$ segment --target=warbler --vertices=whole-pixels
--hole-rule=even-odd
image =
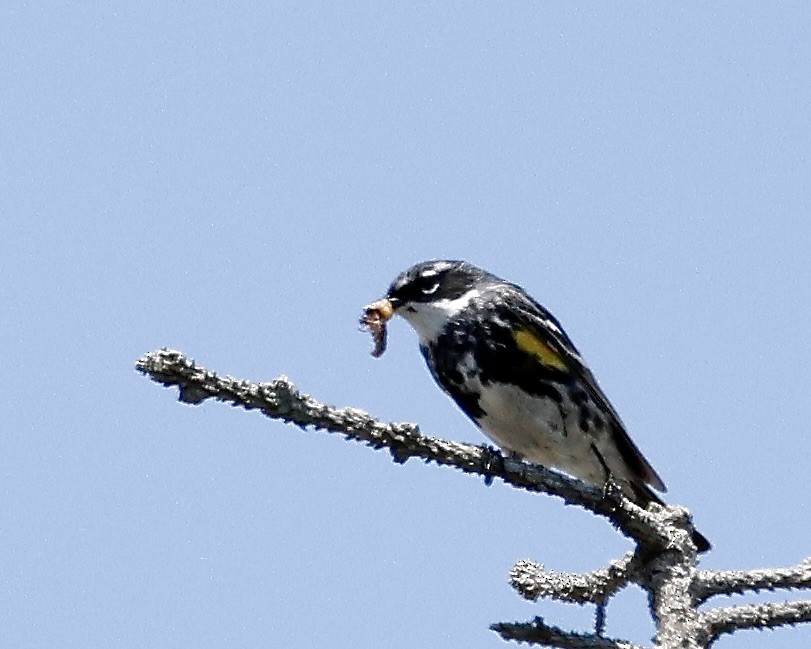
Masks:
[[[603,486],[612,478],[632,501],[645,508],[650,502],[663,503],[653,490],[666,491],[665,484],[629,436],[618,415],[578,351],[555,317],[521,288],[465,261],[437,260],[420,263],[404,271],[391,284],[384,298],[368,306],[366,323],[378,334],[377,356],[385,349],[385,322],[396,314],[402,316],[418,334],[420,350],[435,381],[479,428],[504,451],[513,456],[567,473],[592,485]],[[710,543],[698,532],[692,538],[699,552],[710,550]]]

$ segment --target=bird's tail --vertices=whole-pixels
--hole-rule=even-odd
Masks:
[[[644,484],[640,483],[631,483],[631,488],[633,492],[632,498],[636,504],[646,509],[649,503],[654,502],[660,505],[665,506],[664,502],[651,488]],[[712,548],[711,544],[707,538],[694,529],[692,536],[692,540],[697,549],[698,553],[704,553],[708,551]]]

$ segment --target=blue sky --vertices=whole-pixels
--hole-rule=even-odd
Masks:
[[[372,360],[369,339],[355,327],[362,306],[380,295],[399,270],[425,258],[464,258],[523,285],[558,316],[588,361],[640,447],[716,547],[701,564],[709,569],[792,565],[811,553],[809,468],[811,150],[811,10],[807,3],[391,3],[56,3],[5,5],[0,12],[0,242],[3,433],[0,439],[0,623],[7,647],[502,646],[487,625],[541,615],[565,627],[587,628],[591,611],[522,601],[507,586],[507,572],[516,559],[533,558],[558,571],[594,570],[631,547],[603,521],[551,500],[412,461],[396,467],[385,454],[212,403],[193,409],[133,372],[135,358],[162,345],[179,348],[215,371],[261,381],[285,374],[322,401],[359,407],[387,420],[418,422],[426,433],[480,443],[483,437],[432,384],[406,323],[392,323],[386,356]],[[641,592],[631,589],[609,608],[608,633],[645,643],[652,631]],[[717,647],[799,647],[811,641],[809,627],[721,640]]]

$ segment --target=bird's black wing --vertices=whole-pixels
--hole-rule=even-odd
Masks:
[[[662,480],[629,436],[618,414],[605,395],[574,345],[553,315],[518,286],[509,284],[500,288],[500,295],[508,304],[510,311],[518,316],[521,328],[514,333],[515,342],[526,352],[533,355],[547,370],[558,371],[571,377],[580,379],[599,408],[607,415],[611,422],[610,428],[616,444],[627,464],[643,482],[664,493],[666,488]]]

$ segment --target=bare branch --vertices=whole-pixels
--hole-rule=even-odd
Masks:
[[[673,547],[673,538],[684,533],[667,518],[668,507],[657,513],[641,509],[622,495],[618,488],[602,490],[543,467],[504,457],[494,449],[444,440],[420,434],[417,426],[409,423],[385,423],[356,408],[337,408],[323,404],[302,393],[284,376],[267,383],[257,383],[220,376],[197,365],[177,350],[162,349],[147,354],[136,362],[137,370],[166,386],[178,385],[180,392],[180,401],[197,405],[209,397],[249,409],[257,409],[267,416],[298,425],[340,434],[376,449],[387,448],[397,462],[405,462],[410,456],[486,477],[487,481],[497,477],[513,486],[533,492],[546,493],[561,498],[569,504],[580,506],[608,519],[622,532],[653,550]]]
[[[763,569],[743,571],[717,571],[701,570],[697,571],[693,586],[693,593],[699,603],[703,602],[713,596],[740,594],[750,591],[803,588],[811,588],[811,556],[799,564],[788,568]]]
[[[642,647],[624,640],[613,639],[591,634],[581,634],[564,631],[556,627],[547,625],[541,617],[536,617],[534,621],[529,623],[500,623],[490,626],[491,630],[495,631],[504,639],[545,645],[562,649],[643,649]]]
[[[665,649],[701,649],[705,646],[699,640],[698,612],[694,600],[690,594],[690,586],[695,569],[694,558],[690,556],[692,545],[686,537],[679,550],[659,554],[645,566],[649,582],[643,585],[648,592],[651,609],[657,627],[656,646]]]
[[[533,601],[539,598],[549,598],[565,602],[580,604],[590,603],[599,605],[603,604],[617,592],[635,580],[635,574],[639,567],[640,560],[638,554],[631,552],[619,559],[610,563],[608,567],[585,574],[561,573],[545,569],[542,565],[530,560],[522,560],[516,563],[510,573],[510,581],[514,588],[525,598]]]
[[[728,607],[699,613],[698,604],[715,595],[752,591],[811,587],[811,558],[792,568],[744,571],[697,571],[689,511],[679,507],[657,507],[644,510],[631,503],[612,481],[602,490],[545,468],[503,456],[492,448],[459,443],[422,435],[415,424],[383,422],[358,409],[328,406],[300,392],[285,376],[262,384],[220,376],[199,366],[179,352],[165,349],[147,354],[136,363],[137,370],[166,386],[178,386],[181,401],[195,405],[212,398],[251,410],[258,409],[266,416],[299,426],[336,433],[376,449],[387,449],[399,464],[415,457],[484,477],[488,482],[495,478],[527,491],[552,495],[604,517],[626,535],[638,541],[637,550],[599,570],[584,574],[556,573],[526,559],[516,564],[510,574],[511,583],[526,599],[550,598],[572,603],[597,605],[595,635],[566,632],[546,624],[540,617],[529,623],[501,623],[492,626],[503,638],[569,649],[640,649],[636,644],[603,637],[606,602],[628,583],[637,583],[648,593],[651,611],[657,625],[656,646],[662,649],[702,649],[723,634],[741,629],[773,627],[811,621],[811,601]]]
[[[811,601],[799,601],[725,607],[708,611],[700,615],[699,621],[705,630],[707,639],[707,646],[714,642],[719,636],[744,629],[763,629],[811,621]]]

